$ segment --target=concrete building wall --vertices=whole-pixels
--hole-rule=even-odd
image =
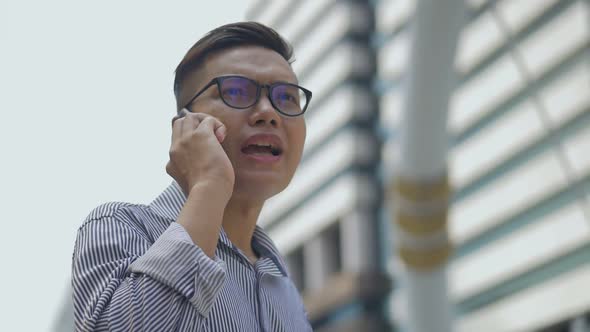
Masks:
[[[590,292],[579,292],[590,286],[590,30],[590,2],[582,0],[515,1],[507,0],[469,0],[455,65],[457,87],[451,99],[447,126],[452,139],[448,159],[454,195],[449,220],[449,233],[456,249],[448,268],[450,297],[455,306],[457,331],[519,331],[570,328],[575,317],[584,317],[590,310]],[[319,290],[329,275],[346,270],[349,263],[363,270],[362,256],[371,256],[372,250],[382,250],[376,266],[385,266],[392,277],[395,289],[384,309],[393,325],[403,330],[407,317],[406,296],[402,274],[404,267],[393,253],[394,242],[386,210],[377,219],[377,235],[359,234],[370,218],[362,204],[384,208],[374,200],[383,198],[379,191],[395,173],[395,160],[399,157],[396,137],[404,93],[404,74],[409,62],[410,20],[417,2],[412,0],[385,0],[364,3],[360,1],[256,1],[247,17],[270,25],[294,43],[297,60],[293,65],[303,84],[315,93],[307,119],[309,134],[303,163],[290,189],[270,202],[263,212],[263,224],[290,258],[302,293]],[[368,14],[363,10],[374,10],[375,28],[368,44],[355,44],[354,32],[363,29]],[[356,165],[365,161],[379,163],[376,174],[355,173]],[[358,72],[370,72],[373,51],[378,59],[374,78],[350,79]],[[360,312],[351,308],[330,321],[330,325]],[[366,117],[371,118],[377,114],[379,118],[374,127],[356,124]],[[375,156],[372,146],[381,145],[382,158]],[[328,234],[340,228],[338,240]]]
[[[324,329],[343,328],[338,322],[342,316],[353,326],[362,330],[382,329],[386,326],[382,309],[389,285],[384,268],[382,243],[379,239],[382,184],[379,175],[381,138],[376,129],[379,117],[378,97],[372,85],[377,74],[375,49],[372,44],[376,25],[373,5],[365,1],[258,1],[252,7],[246,18],[270,25],[291,41],[295,49],[295,60],[293,67],[302,85],[313,91],[312,108],[306,115],[308,134],[302,163],[291,184],[283,193],[267,202],[261,216],[261,222],[291,262],[291,270],[303,295],[315,327],[320,331]],[[364,283],[377,287],[365,287]]]

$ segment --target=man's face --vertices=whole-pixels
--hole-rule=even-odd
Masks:
[[[233,197],[246,198],[256,200],[264,200],[282,191],[291,180],[301,158],[306,134],[306,128],[304,116],[286,117],[279,114],[270,103],[267,89],[262,89],[259,101],[248,109],[237,109],[227,106],[220,97],[217,86],[215,85],[208,89],[194,101],[190,107],[190,111],[208,114],[217,118],[227,126],[227,135],[222,145],[232,164],[236,176]],[[183,89],[190,89],[194,92],[198,91],[215,77],[230,75],[237,75],[247,77],[261,84],[271,84],[279,81],[297,84],[297,79],[288,62],[279,54],[269,49],[255,46],[241,46],[214,53],[205,60],[198,72],[198,80],[187,80],[197,83],[183,87]],[[281,142],[282,152],[275,162],[264,162],[253,156],[250,150],[244,150],[244,144],[248,139],[257,134],[266,134],[275,135]]]

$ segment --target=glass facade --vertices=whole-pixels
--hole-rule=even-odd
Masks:
[[[590,287],[590,23],[590,2],[582,0],[513,1],[467,0],[466,16],[456,56],[456,86],[449,105],[448,131],[452,141],[447,160],[454,194],[449,217],[449,233],[456,249],[448,267],[450,296],[456,313],[455,326],[456,331],[569,331],[582,325],[590,310],[590,292],[579,291]],[[391,247],[394,242],[380,192],[390,173],[395,173],[396,134],[403,106],[405,71],[411,61],[408,56],[411,39],[410,23],[416,4],[415,0],[345,1],[258,1],[253,4],[247,18],[269,24],[293,42],[297,59],[293,65],[303,84],[314,92],[314,100],[307,116],[308,134],[303,162],[289,189],[266,204],[261,221],[289,259],[292,272],[303,295],[330,286],[333,276],[353,269],[370,270],[358,253],[378,253],[378,264],[387,270],[395,287],[381,310],[395,329],[403,330],[407,314],[403,281],[399,276],[403,268]],[[358,298],[326,315],[317,326],[326,331],[353,316],[370,313]],[[365,218],[378,235],[351,236],[357,229],[354,220]],[[377,216],[366,212],[371,206],[382,210]],[[379,242],[376,248],[368,239]]]

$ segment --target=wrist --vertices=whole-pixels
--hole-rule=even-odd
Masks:
[[[229,184],[224,184],[223,181],[205,180],[204,181],[200,181],[192,185],[190,188],[187,197],[196,196],[217,202],[226,204],[231,197],[234,188],[230,188]]]

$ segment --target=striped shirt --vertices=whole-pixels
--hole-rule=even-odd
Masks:
[[[210,258],[195,244],[182,226],[175,221],[187,198],[174,181],[163,193],[147,206],[116,202],[102,205],[92,211],[78,231],[73,257],[72,272],[73,300],[76,331],[245,331],[249,332],[312,331],[299,294],[288,275],[283,260],[270,238],[257,226],[253,235],[252,245],[259,257],[255,264],[251,263],[241,250],[232,244],[225,232],[221,231],[214,260]]]

